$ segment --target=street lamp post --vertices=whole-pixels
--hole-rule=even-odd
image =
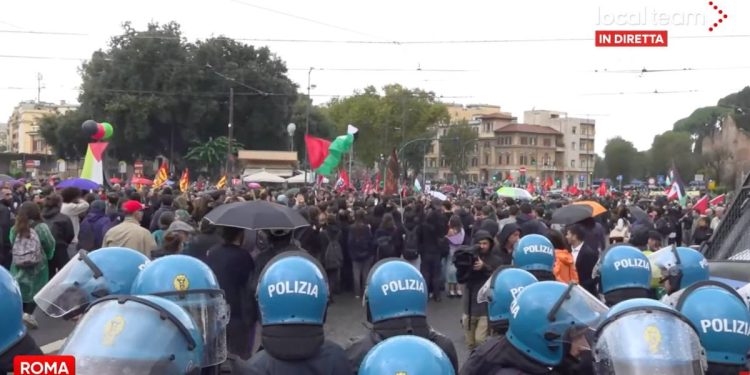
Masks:
[[[290,140],[290,151],[294,152],[294,134],[296,130],[296,124],[290,122],[287,126],[287,133],[289,134]]]
[[[234,91],[233,87],[230,87],[229,94],[229,111],[228,134],[227,154],[226,169],[226,175],[229,175],[230,173],[232,154],[233,125]]]

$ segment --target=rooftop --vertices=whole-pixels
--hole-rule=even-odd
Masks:
[[[503,112],[496,112],[498,113],[494,113],[485,115],[477,116],[477,118],[484,119],[514,119],[516,118],[509,113]]]
[[[503,127],[499,129],[495,130],[495,133],[523,133],[544,134],[561,135],[563,134],[550,127],[538,125],[526,124],[513,123]]]

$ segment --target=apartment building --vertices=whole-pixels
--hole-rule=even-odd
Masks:
[[[39,131],[39,125],[40,121],[44,116],[55,115],[60,115],[77,108],[77,105],[68,104],[63,101],[58,104],[32,101],[24,101],[14,108],[14,110],[7,124],[7,141],[10,152],[34,154],[52,154],[52,150],[44,141]]]

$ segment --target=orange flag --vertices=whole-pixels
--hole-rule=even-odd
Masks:
[[[153,182],[153,185],[154,189],[158,189],[160,187],[167,181],[168,177],[168,166],[166,162],[163,162],[161,165]]]
[[[179,183],[180,189],[183,193],[188,191],[189,185],[189,172],[187,168],[185,168],[181,176]]]

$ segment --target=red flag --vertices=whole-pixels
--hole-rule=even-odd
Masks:
[[[330,141],[324,139],[311,136],[305,134],[305,141],[308,158],[310,166],[313,170],[317,168],[323,163],[329,152]]]
[[[337,181],[335,186],[337,191],[343,191],[345,190],[350,186],[350,182],[349,177],[345,169],[341,169],[339,173],[339,177]]]
[[[603,180],[602,180],[597,192],[599,196],[604,197],[607,193],[607,186],[605,181]]]
[[[575,196],[579,195],[579,191],[576,185],[572,185],[569,189],[570,195],[571,193],[574,197]]]
[[[715,206],[719,205],[724,204],[725,200],[725,194],[722,194],[712,199],[709,203],[711,206]]]
[[[709,205],[708,195],[704,195],[701,199],[699,199],[693,207],[694,210],[700,214],[705,214],[705,211],[708,209]]]
[[[398,193],[397,179],[399,174],[399,165],[398,158],[396,153],[396,149],[394,148],[389,159],[387,168],[387,172],[385,180],[384,194],[389,195],[393,195]]]
[[[529,182],[527,186],[527,190],[530,194],[534,194],[536,189],[535,188],[534,184],[531,182]]]

